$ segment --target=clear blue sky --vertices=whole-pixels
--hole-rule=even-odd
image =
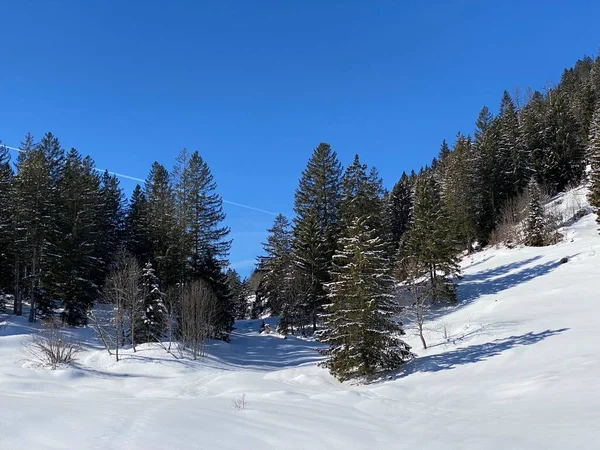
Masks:
[[[444,138],[452,142],[458,130],[469,134],[482,104],[496,110],[503,90],[521,87],[543,88],[548,81],[557,82],[563,69],[585,54],[595,54],[600,44],[598,22],[600,2],[528,1],[429,1],[425,2],[377,1],[140,1],[94,0],[0,1],[0,6],[0,138],[6,145],[17,145],[28,131],[39,137],[48,130],[58,136],[65,148],[75,147],[94,158],[98,166],[144,179],[154,159],[170,167],[181,148],[198,149],[213,170],[221,195],[227,200],[291,214],[297,180],[312,150],[321,141],[329,142],[345,165],[358,152],[364,162],[376,166],[390,188],[402,172],[429,163]],[[226,204],[234,244],[230,261],[244,274],[248,273],[273,216]],[[128,194],[136,183],[123,179],[122,185]]]

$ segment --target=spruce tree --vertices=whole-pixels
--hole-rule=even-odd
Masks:
[[[378,175],[377,171],[373,168],[369,170],[366,164],[361,163],[358,155],[355,155],[353,163],[347,167],[342,178],[341,189],[340,214],[340,221],[344,230],[359,217],[368,217],[368,221],[372,227],[376,227],[382,231],[382,214],[383,210],[382,205],[383,189],[381,180]]]
[[[496,187],[495,177],[496,173],[495,168],[496,162],[494,118],[485,105],[481,110],[476,123],[470,163],[471,167],[470,173],[471,177],[469,182],[472,188],[472,197],[470,201],[472,205],[475,225],[475,237],[481,245],[487,244],[490,234],[495,227],[496,219],[498,194]]]
[[[386,197],[385,202],[385,207],[386,221],[393,251],[395,252],[399,248],[401,239],[408,229],[411,220],[413,196],[412,193],[412,186],[409,178],[404,171],[401,177]]]
[[[62,319],[70,325],[82,325],[86,323],[88,311],[98,295],[99,287],[93,280],[93,272],[100,262],[97,256],[97,249],[105,239],[98,222],[100,215],[100,181],[94,169],[92,160],[88,157],[84,158],[73,148],[66,156],[62,176],[58,185],[60,215],[58,221],[60,239],[56,245],[55,252],[58,256],[56,263],[49,270],[52,275],[52,294],[62,301],[63,308]]]
[[[48,132],[39,143],[34,146],[31,136],[26,137],[17,161],[17,173],[14,179],[14,186],[12,199],[13,223],[16,234],[15,239],[18,244],[17,257],[20,262],[16,283],[18,291],[24,290],[31,303],[29,318],[32,322],[36,320],[39,311],[44,316],[52,312],[53,306],[51,301],[52,293],[47,291],[57,284],[50,271],[56,265],[58,255],[56,248],[60,235],[58,222],[61,211],[59,207],[58,186],[63,166],[63,153],[58,139]]]
[[[590,180],[590,186],[588,196],[588,200],[594,211],[598,216],[597,221],[600,226],[600,101],[598,103],[590,125],[590,131],[588,141],[588,150],[587,152],[591,167]]]
[[[305,311],[315,331],[317,326],[317,319],[325,299],[324,285],[329,279],[329,271],[331,267],[331,261],[339,234],[339,211],[341,192],[341,174],[342,170],[336,154],[328,144],[321,143],[314,151],[301,177],[295,196],[294,210],[296,214],[294,222],[293,256],[299,273],[304,279],[309,280],[310,288],[306,300],[306,306]]]
[[[507,199],[521,192],[527,185],[530,175],[530,164],[527,149],[522,143],[518,115],[513,102],[508,92],[504,91],[500,107],[500,111],[498,117],[498,153],[502,162],[502,167],[505,171],[502,182],[503,190],[503,197]]]
[[[545,212],[542,203],[540,187],[533,177],[528,185],[529,197],[528,214],[525,225],[525,245],[539,247],[546,245],[546,229]]]
[[[147,199],[140,185],[136,185],[131,196],[127,210],[124,233],[125,237],[125,246],[128,252],[136,258],[138,262],[144,264],[151,261],[153,254],[152,242],[150,232],[150,220]]]
[[[456,301],[456,291],[454,282],[452,278],[459,273],[459,269],[457,257],[457,249],[450,231],[450,220],[439,192],[439,187],[430,173],[423,172],[419,177],[416,183],[415,196],[413,212],[413,219],[401,259],[409,257],[414,259],[420,266],[426,268],[427,273],[423,274],[428,277],[433,288],[434,301]]]
[[[368,215],[354,220],[344,237],[340,239],[340,247],[333,258],[332,281],[328,286],[328,296],[330,303],[327,307],[325,328],[317,333],[320,340],[328,344],[328,348],[325,352],[327,359],[324,365],[329,368],[332,374],[343,381],[351,378],[370,377],[382,371],[394,369],[412,357],[409,346],[397,336],[403,334],[401,325],[393,319],[397,311],[391,292],[393,280],[390,274],[390,262],[386,257],[386,244],[377,236],[378,231],[368,226]]]
[[[141,299],[142,305],[138,309],[139,315],[136,319],[138,323],[135,327],[136,331],[135,342],[140,343],[160,341],[163,335],[167,325],[167,310],[164,303],[165,296],[160,287],[160,282],[151,263],[147,262],[142,270],[141,281]]]
[[[541,169],[541,178],[545,185],[553,193],[562,191],[569,185],[580,181],[584,172],[585,150],[581,135],[581,131],[578,123],[569,107],[565,94],[557,90],[549,92],[549,105],[546,124],[550,146],[547,150]]]
[[[154,162],[145,183],[144,192],[147,203],[147,213],[149,234],[152,250],[152,262],[157,271],[160,278],[169,286],[181,281],[181,265],[184,259],[180,256],[181,250],[179,245],[179,231],[177,225],[175,213],[175,201],[169,174],[166,168],[157,162]]]
[[[196,275],[201,272],[207,258],[214,258],[224,267],[227,263],[227,259],[231,245],[231,241],[226,239],[230,230],[221,223],[225,220],[221,198],[216,192],[216,184],[213,176],[207,164],[196,150],[191,155],[183,171],[186,185],[178,190],[185,191],[185,204],[176,206],[183,216],[187,216],[185,222],[187,227],[186,231],[190,235],[189,243],[191,247],[183,250],[187,252],[185,258],[191,261],[191,274]],[[184,201],[184,197],[180,195],[180,201]]]
[[[477,219],[475,211],[475,204],[472,200],[476,197],[474,182],[472,173],[473,167],[471,163],[472,155],[472,146],[470,138],[459,134],[452,152],[448,158],[444,194],[446,209],[449,213],[452,224],[451,230],[454,237],[463,249],[472,251],[472,245],[477,233]]]
[[[273,226],[268,231],[267,241],[263,244],[263,248],[266,255],[258,258],[258,270],[262,272],[263,276],[261,282],[261,292],[266,301],[267,307],[271,314],[275,315],[279,315],[283,308],[285,301],[286,279],[291,263],[291,256],[292,234],[289,221],[284,215],[280,214],[275,218]]]
[[[12,285],[13,277],[13,268],[14,258],[12,254],[12,225],[11,202],[11,187],[12,179],[14,174],[10,165],[10,155],[8,149],[0,142],[0,289],[7,290]]]

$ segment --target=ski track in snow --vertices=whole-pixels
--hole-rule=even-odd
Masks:
[[[122,362],[116,363],[101,347],[89,329],[73,330],[86,346],[75,367],[51,371],[30,369],[23,360],[22,344],[35,328],[23,318],[7,317],[5,327],[0,326],[0,449],[262,449],[266,448],[305,449],[596,449],[600,440],[600,359],[597,318],[600,314],[600,240],[594,215],[589,215],[563,229],[564,242],[545,248],[488,249],[463,259],[464,276],[459,287],[460,304],[434,311],[426,329],[430,348],[423,350],[409,323],[406,338],[419,357],[385,380],[365,385],[338,382],[319,366],[318,343],[305,339],[258,334],[259,321],[238,321],[230,343],[210,342],[207,348],[208,356],[197,361],[178,360],[156,346],[142,345],[137,353],[124,349]],[[586,190],[578,188],[556,199],[551,207],[565,210],[581,202]],[[233,398],[246,393],[247,409],[239,412],[232,407]],[[441,330],[445,325],[449,338],[444,341]],[[558,263],[565,255],[571,259],[565,264]]]

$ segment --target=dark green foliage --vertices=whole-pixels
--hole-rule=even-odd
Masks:
[[[472,156],[472,145],[470,139],[459,134],[452,152],[447,158],[446,179],[444,190],[444,198],[452,225],[450,229],[452,233],[448,238],[454,238],[461,248],[471,251],[473,242],[476,238],[477,232],[477,219],[475,207],[476,203],[471,200],[476,197],[473,169],[471,162]]]
[[[101,263],[101,259],[97,257],[104,237],[101,233],[100,220],[103,212],[100,195],[100,180],[93,168],[93,163],[89,157],[83,159],[76,150],[72,149],[65,158],[62,176],[58,184],[60,214],[57,221],[59,236],[55,250],[59,257],[50,269],[52,286],[49,290],[55,298],[60,299],[63,305],[62,319],[70,325],[84,325],[87,320],[87,313],[98,295],[99,290],[93,279],[94,269]]]
[[[317,333],[320,340],[328,344],[328,348],[325,352],[327,359],[323,366],[328,367],[332,374],[341,380],[372,376],[379,372],[394,369],[413,356],[410,351],[410,347],[397,336],[403,334],[401,325],[393,319],[397,312],[391,292],[393,280],[390,274],[390,262],[386,257],[386,244],[377,236],[378,231],[368,226],[368,215],[354,220],[349,226],[344,237],[340,239],[340,247],[334,256],[332,274],[332,282],[328,284],[328,296],[331,302],[327,308],[325,328]]]
[[[314,151],[301,177],[295,196],[294,210],[296,214],[294,221],[293,257],[298,275],[304,279],[303,284],[308,280],[309,289],[304,303],[306,315],[315,330],[317,326],[317,319],[325,299],[324,284],[329,281],[329,271],[331,267],[331,261],[339,234],[339,213],[341,194],[341,174],[342,170],[336,154],[328,144],[321,143]]]
[[[234,312],[234,319],[239,320],[246,319],[248,304],[247,300],[249,293],[249,289],[247,280],[242,280],[236,270],[232,269],[228,269],[226,272],[227,281],[232,300]]]
[[[142,270],[141,283],[141,298],[142,304],[139,310],[139,316],[137,317],[136,332],[135,338],[137,343],[154,342],[159,341],[163,335],[167,325],[167,311],[164,303],[165,295],[160,288],[160,281],[156,275],[151,263],[147,262]]]
[[[392,250],[396,251],[400,245],[401,238],[407,231],[411,221],[413,197],[412,190],[412,184],[409,177],[403,172],[401,178],[394,186],[390,193],[386,196],[385,203],[385,209],[389,235],[392,246]]]
[[[414,258],[420,267],[424,267],[432,285],[437,288],[434,293],[434,301],[456,301],[455,290],[446,286],[452,286],[452,277],[459,273],[457,257],[457,249],[450,231],[450,220],[444,204],[441,198],[438,185],[431,174],[424,172],[419,177],[416,183],[412,225],[408,234],[406,244],[402,249],[401,259],[409,257]]]
[[[599,102],[591,122],[588,144],[588,152],[591,168],[590,181],[591,181],[589,190],[588,199],[592,207],[598,216],[597,221],[600,226],[600,141],[600,102]]]
[[[273,226],[268,230],[269,234],[266,242],[262,244],[266,255],[258,258],[258,270],[262,272],[261,289],[260,288],[261,296],[266,300],[266,308],[271,314],[276,315],[280,314],[286,301],[286,292],[287,276],[292,262],[291,258],[292,234],[289,220],[280,213],[275,219]]]
[[[340,221],[342,229],[346,229],[358,218],[363,216],[371,226],[383,232],[383,222],[382,218],[383,206],[382,200],[383,194],[382,182],[375,168],[368,169],[367,164],[361,164],[358,155],[355,155],[353,163],[347,167],[342,178],[342,183],[340,207]]]
[[[546,245],[546,225],[544,208],[541,201],[541,192],[538,184],[533,178],[529,184],[528,188],[530,201],[528,208],[528,214],[525,225],[525,244],[529,246],[533,246],[537,247]]]
[[[7,287],[11,285],[13,280],[12,230],[11,199],[11,185],[13,177],[13,172],[10,163],[10,157],[9,150],[0,143],[0,286]]]
[[[153,255],[153,251],[150,230],[149,208],[146,197],[140,186],[136,185],[134,189],[129,203],[127,215],[125,219],[125,246],[129,253],[134,256],[137,260],[145,263],[151,261]]]

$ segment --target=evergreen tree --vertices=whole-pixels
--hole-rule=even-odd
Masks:
[[[543,183],[553,192],[559,192],[563,190],[569,185],[580,181],[584,172],[585,149],[581,136],[581,130],[567,103],[563,93],[559,91],[552,91],[549,95],[549,108],[547,116],[547,128],[550,139],[550,147],[541,170]]]
[[[294,210],[296,214],[294,224],[293,257],[302,277],[309,281],[310,289],[306,299],[306,311],[314,329],[316,330],[318,316],[321,311],[325,296],[323,285],[329,280],[329,272],[331,265],[331,261],[339,233],[339,209],[341,193],[341,166],[336,155],[328,144],[321,143],[314,151],[301,177],[295,196],[295,203]]]
[[[191,260],[191,272],[195,275],[202,271],[202,267],[208,257],[216,259],[223,268],[227,263],[227,259],[231,245],[231,240],[225,240],[230,231],[228,227],[221,225],[225,218],[223,210],[221,197],[215,192],[216,186],[213,176],[207,164],[196,150],[190,156],[187,165],[184,169],[185,178],[184,182],[188,186],[182,187],[178,191],[185,191],[185,205],[178,205],[178,209],[187,217],[185,221],[190,239],[191,248],[187,249],[186,259]]]
[[[150,232],[150,222],[147,199],[140,186],[136,185],[131,196],[125,221],[125,246],[128,252],[136,258],[140,262],[146,263],[151,261],[153,254],[152,242]]]
[[[355,155],[353,163],[347,167],[342,178],[341,189],[342,194],[340,204],[340,220],[342,227],[346,229],[357,217],[366,217],[371,226],[382,230],[382,205],[383,189],[381,180],[378,175],[377,171],[373,168],[369,171],[366,164],[361,164],[358,155]]]
[[[394,282],[389,272],[391,264],[386,257],[386,244],[377,235],[377,230],[370,228],[366,216],[354,220],[350,225],[346,235],[340,241],[340,248],[334,256],[332,275],[332,281],[328,286],[330,303],[327,309],[325,328],[317,333],[320,339],[329,345],[325,353],[328,358],[324,365],[341,381],[353,378],[371,376],[379,372],[393,369],[412,357],[409,346],[397,336],[404,333],[399,323],[394,320],[396,310],[390,290]]]
[[[600,226],[600,101],[598,104],[590,125],[590,131],[588,141],[588,152],[591,168],[591,172],[590,176],[591,182],[588,195],[588,200],[594,211],[598,216],[597,221]]]
[[[62,318],[68,325],[82,325],[86,323],[88,311],[99,293],[98,285],[93,282],[93,270],[102,261],[97,258],[97,249],[106,237],[100,234],[99,220],[101,208],[99,201],[100,181],[94,170],[93,161],[88,157],[84,158],[74,148],[66,155],[62,176],[58,184],[60,216],[57,222],[60,238],[55,248],[55,253],[59,256],[50,270],[53,285],[50,291],[54,296],[62,301],[63,307]]]
[[[472,158],[472,146],[470,138],[459,134],[452,152],[447,161],[446,178],[444,197],[446,208],[449,213],[452,224],[451,230],[456,241],[461,243],[462,248],[472,251],[472,245],[477,233],[477,218],[475,212],[475,205],[472,199],[476,197],[472,173],[473,168],[470,162]]]
[[[53,308],[48,291],[56,281],[52,279],[51,268],[55,266],[57,256],[56,245],[60,235],[58,224],[60,212],[58,194],[58,185],[63,165],[63,153],[58,140],[51,133],[47,133],[38,145],[34,146],[32,138],[27,136],[17,161],[17,173],[14,179],[12,210],[14,215],[15,238],[17,245],[17,259],[22,262],[18,270],[16,283],[19,292],[24,288],[31,303],[29,321],[36,321],[38,311],[44,315],[49,314]]]
[[[124,247],[125,241],[125,206],[124,195],[116,176],[104,172],[101,178],[101,182],[99,190],[98,225],[98,234],[100,238],[96,251],[96,255],[98,263],[94,273],[94,280],[97,284],[101,284],[108,274],[111,268],[116,262],[117,256]]]
[[[268,231],[267,241],[262,245],[266,255],[258,258],[258,270],[263,273],[261,284],[261,292],[267,303],[267,307],[273,315],[279,315],[285,303],[286,279],[291,263],[291,256],[292,234],[290,230],[290,222],[284,215],[280,214],[275,218],[273,226]]]
[[[0,142],[0,289],[5,290],[12,285],[13,277],[13,265],[14,259],[12,253],[12,226],[11,203],[11,185],[13,176],[13,172],[10,163],[10,155],[8,149]]]
[[[242,320],[246,318],[247,308],[248,304],[247,299],[249,292],[247,280],[241,280],[240,276],[236,270],[232,269],[228,269],[226,272],[227,281],[232,300],[234,312],[234,319],[238,320]]]
[[[401,178],[394,186],[391,191],[386,197],[385,207],[386,215],[386,221],[393,251],[397,251],[400,245],[401,238],[406,232],[410,223],[412,214],[412,201],[413,203],[412,186],[409,177],[403,172]]]
[[[158,162],[154,162],[145,183],[144,192],[147,203],[147,213],[149,234],[152,250],[152,261],[157,270],[159,277],[169,286],[181,281],[181,265],[183,259],[180,255],[179,238],[179,232],[176,221],[174,196],[167,169]]]
[[[530,167],[528,151],[526,147],[522,145],[519,122],[517,112],[513,102],[508,92],[504,91],[500,107],[500,111],[498,117],[498,153],[501,160],[502,168],[505,172],[502,181],[502,197],[506,199],[511,197],[522,191],[527,185],[530,175],[529,167]]]
[[[425,267],[433,289],[434,301],[456,301],[455,285],[452,280],[453,276],[460,272],[456,255],[457,251],[449,229],[450,221],[439,192],[439,188],[431,174],[425,172],[417,179],[413,212],[413,223],[408,234],[404,257],[413,257],[420,267]]]
[[[213,338],[228,341],[229,335],[233,329],[235,319],[234,315],[235,311],[233,298],[229,287],[227,275],[222,271],[222,262],[210,254],[207,254],[203,263],[201,271],[198,275],[198,278],[205,281],[212,290],[216,298],[216,310],[211,335]]]
[[[496,215],[498,208],[496,204],[499,195],[495,178],[497,174],[496,167],[495,135],[494,118],[485,105],[480,112],[477,120],[471,156],[471,177],[469,181],[472,188],[472,197],[469,201],[472,205],[474,215],[475,237],[480,244],[485,245],[496,223]]]
[[[141,289],[142,293],[141,298],[142,305],[139,309],[139,317],[137,317],[136,334],[135,339],[137,343],[154,342],[161,339],[167,326],[167,310],[164,303],[165,295],[160,288],[160,282],[151,263],[147,262],[142,270],[141,283]]]
[[[546,225],[544,208],[542,204],[540,187],[536,181],[532,179],[528,187],[530,200],[528,210],[528,214],[525,226],[525,244],[529,246],[535,246],[537,247],[546,245]]]

